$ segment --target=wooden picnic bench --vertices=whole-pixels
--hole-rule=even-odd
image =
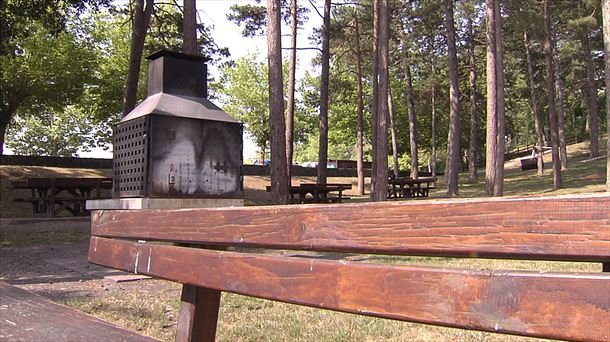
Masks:
[[[15,181],[11,182],[11,188],[18,190],[23,189],[31,191],[31,197],[16,197],[14,202],[31,202],[33,214],[40,214],[52,217],[56,216],[63,211],[67,211],[74,216],[81,216],[89,214],[85,208],[86,201],[92,199],[100,199],[104,198],[103,190],[108,189],[112,189],[112,178],[74,178],[70,177],[44,178],[34,178],[32,177],[22,181]]]
[[[352,184],[329,183],[325,184],[309,183],[302,183],[298,185],[289,187],[289,203],[294,204],[321,203],[342,203],[342,201],[350,198],[343,195],[343,191],[352,189]],[[271,192],[271,186],[266,187],[267,192]]]
[[[420,197],[428,197],[430,190],[435,189],[434,183],[436,182],[436,177],[424,177],[415,179],[408,177],[401,177],[397,178],[390,178],[388,181],[388,198],[393,199],[405,198]]]
[[[570,340],[610,341],[610,203],[609,194],[530,198],[458,199],[311,206],[307,205],[175,210],[100,210],[93,212],[89,259],[92,263],[178,282],[183,284],[176,341],[214,341],[222,291],[320,308],[405,321],[509,334]],[[418,256],[541,260],[600,263],[599,272],[561,272],[475,269],[389,264],[374,264],[353,261],[300,257],[282,253],[260,253],[260,249]]]

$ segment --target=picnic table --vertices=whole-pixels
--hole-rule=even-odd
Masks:
[[[392,178],[388,179],[388,198],[398,199],[399,198],[428,197],[430,190],[435,188],[434,184],[436,181],[436,177],[424,177],[415,179],[408,177],[399,177],[397,178]]]
[[[32,204],[32,209],[34,214],[42,214],[52,217],[56,216],[63,211],[67,211],[74,216],[81,216],[89,214],[85,209],[85,201],[91,199],[104,199],[102,189],[112,189],[112,178],[80,178],[60,177],[58,178],[28,178],[23,181],[16,181],[12,182],[12,189],[26,189],[31,191],[31,197],[14,198],[16,202],[28,202]]]
[[[289,187],[289,200],[291,204],[318,203],[340,203],[345,199],[350,198],[343,195],[343,191],[346,190],[353,189],[351,184],[328,183],[326,184],[310,183],[302,183],[298,185]],[[271,187],[267,185],[267,192],[271,191]],[[338,194],[330,194],[335,192]]]

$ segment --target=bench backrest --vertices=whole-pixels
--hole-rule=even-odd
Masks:
[[[364,263],[297,257],[286,257],[276,253],[249,253],[247,247],[328,252],[456,257],[468,257],[610,263],[610,195],[603,195],[471,200],[454,200],[302,206],[282,206],[206,209],[119,211],[95,211],[92,217],[92,233],[89,261],[116,268],[192,285],[274,300],[360,314],[455,327],[533,336],[581,340],[610,340],[610,272],[557,273],[522,271],[484,270]],[[182,246],[154,243],[157,241],[178,243]],[[196,245],[202,248],[184,247]]]

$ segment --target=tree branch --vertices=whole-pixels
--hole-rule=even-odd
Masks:
[[[316,7],[313,2],[313,0],[309,0],[309,2],[312,7],[318,15],[319,17],[323,19],[324,18],[323,16]]]
[[[306,47],[298,48],[299,47],[295,48],[294,49],[299,50],[316,50],[321,52],[321,49],[316,47]],[[284,50],[293,50],[293,49],[292,47],[285,47],[281,49]]]

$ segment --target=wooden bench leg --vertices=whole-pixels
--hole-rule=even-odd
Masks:
[[[176,342],[206,341],[215,341],[216,329],[221,295],[221,291],[207,288],[184,284],[182,288],[181,301],[179,310],[178,323],[176,337]]]

